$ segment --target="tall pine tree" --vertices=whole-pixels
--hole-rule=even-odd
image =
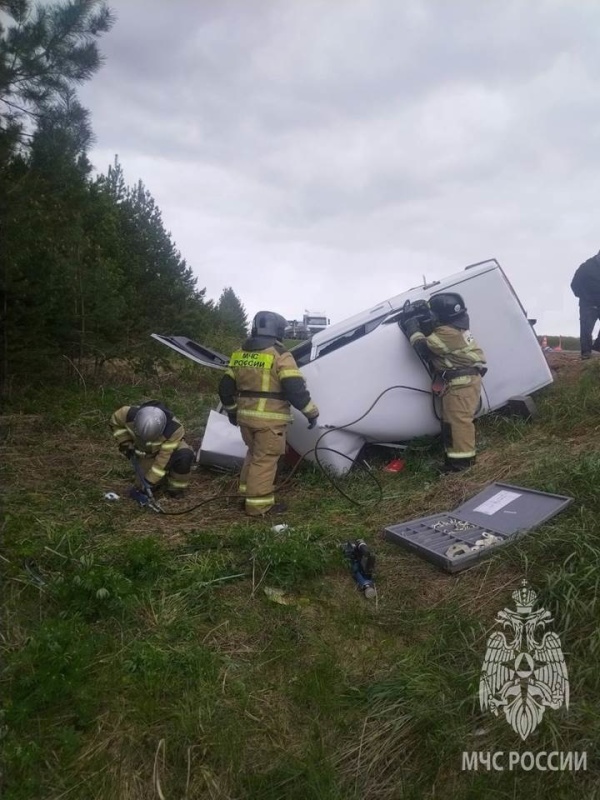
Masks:
[[[31,0],[0,0],[0,79],[0,391],[8,390],[12,381],[61,379],[61,366],[81,371],[112,358],[150,361],[161,348],[153,344],[150,333],[181,334],[227,351],[229,342],[247,334],[247,313],[231,288],[225,289],[217,306],[199,289],[192,270],[181,256],[163,222],[161,211],[142,181],[127,187],[117,158],[106,175],[92,180],[87,152],[93,137],[88,112],[76,101],[75,86],[93,75],[101,62],[95,40],[112,26],[112,15],[100,0],[71,0],[32,7]]]
[[[120,264],[124,277],[121,293],[127,309],[123,339],[124,348],[147,348],[149,333],[177,333],[195,338],[204,337],[213,327],[213,304],[205,300],[205,289],[197,289],[197,280],[173,242],[171,234],[165,227],[160,210],[151,194],[142,181],[131,187],[126,186],[121,166],[116,158],[107,175],[98,180],[97,185],[111,200],[117,213],[118,249],[113,255]]]
[[[83,227],[89,165],[85,153],[92,136],[87,113],[78,103],[73,88],[91,77],[102,63],[95,40],[113,25],[113,15],[101,0],[80,0],[36,6],[29,0],[0,0],[0,145],[0,313],[1,333],[0,388],[5,386],[8,375],[34,372],[54,353],[81,356],[85,321],[84,282],[81,270],[86,261]]]
[[[248,320],[246,310],[237,296],[231,287],[228,287],[223,290],[216,307],[225,328],[232,335],[238,338],[244,338],[248,332]]]
[[[110,30],[115,20],[113,13],[102,0],[70,0],[66,2],[33,6],[32,0],[0,0],[0,10],[9,24],[0,24],[0,163],[5,160],[15,143],[27,139],[31,129],[47,110],[69,96],[75,86],[89,80],[99,68],[102,60],[97,45],[98,36]]]

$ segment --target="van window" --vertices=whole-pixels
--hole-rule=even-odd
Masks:
[[[312,346],[312,342],[309,340],[301,343],[293,347],[290,351],[299,367],[307,364],[310,362],[310,357]]]
[[[363,337],[377,328],[389,315],[388,313],[371,320],[353,329],[346,332],[335,339],[325,343],[318,348],[315,358],[318,358],[345,346],[351,342]]]

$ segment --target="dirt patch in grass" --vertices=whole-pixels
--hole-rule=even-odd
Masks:
[[[555,380],[571,383],[579,379],[580,376],[590,369],[597,370],[600,364],[600,353],[593,353],[589,360],[582,361],[579,352],[567,351],[546,352],[545,356],[552,373]]]

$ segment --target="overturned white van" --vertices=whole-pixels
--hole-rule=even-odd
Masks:
[[[407,301],[426,300],[434,293],[453,290],[461,294],[468,310],[473,334],[486,354],[488,370],[482,381],[482,399],[477,417],[503,407],[514,397],[529,395],[552,382],[552,375],[527,314],[498,262],[493,259],[472,265],[449,277],[408,290],[342,322],[332,325],[292,350],[320,413],[318,426],[308,431],[305,418],[293,409],[294,419],[288,434],[289,445],[299,455],[327,466],[339,474],[347,472],[366,443],[405,443],[416,437],[437,434],[440,430],[439,413],[430,390],[431,376],[398,325],[398,315]],[[243,459],[246,449],[239,432],[222,413],[211,413],[200,449],[200,462],[232,467]],[[204,366],[225,370],[229,358],[183,337],[153,334],[153,338]],[[317,457],[313,450],[318,441]]]

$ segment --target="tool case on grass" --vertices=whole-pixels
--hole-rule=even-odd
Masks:
[[[573,502],[573,498],[502,483],[494,482],[452,512],[442,512],[388,526],[383,530],[383,539],[414,551],[424,558],[451,573],[462,570],[495,552],[500,547],[539,526],[563,510]]]

